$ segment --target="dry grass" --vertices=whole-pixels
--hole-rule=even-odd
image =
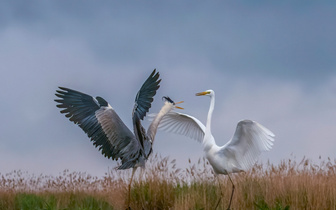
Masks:
[[[287,209],[336,209],[336,160],[321,161],[317,164],[305,158],[301,161],[289,160],[283,161],[278,165],[268,164],[258,164],[251,170],[245,173],[236,174],[232,176],[236,189],[232,205],[232,209]],[[0,174],[0,209],[24,209],[21,199],[29,197],[34,202],[41,199],[41,209],[75,209],[96,209],[98,204],[100,208],[111,209],[126,209],[127,187],[131,171],[121,171],[111,170],[102,178],[93,177],[85,173],[65,171],[58,176],[32,175],[18,170],[7,174]],[[220,189],[209,165],[203,158],[196,163],[191,163],[189,168],[182,170],[176,168],[175,161],[155,155],[149,161],[143,176],[137,176],[132,186],[131,195],[131,209],[213,209],[220,194]],[[219,209],[226,209],[231,191],[231,184],[226,176],[221,175],[220,179],[223,198]],[[30,200],[27,205],[32,205]]]

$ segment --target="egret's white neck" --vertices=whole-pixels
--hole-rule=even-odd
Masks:
[[[209,108],[207,120],[206,125],[205,134],[203,142],[203,147],[204,151],[209,151],[212,147],[212,146],[216,145],[215,141],[211,133],[211,122],[212,114],[214,109],[215,99],[214,95],[213,95],[211,96],[210,97],[210,108]]]
[[[214,108],[215,104],[215,96],[213,95],[214,96],[210,96],[210,105],[208,113],[206,126],[206,130],[211,133],[211,121]]]

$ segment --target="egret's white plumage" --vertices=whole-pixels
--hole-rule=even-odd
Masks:
[[[159,129],[174,133],[181,134],[196,140],[201,143],[202,143],[205,156],[213,168],[215,173],[228,175],[230,173],[235,173],[248,170],[255,164],[261,152],[268,151],[272,148],[274,139],[274,134],[269,130],[255,121],[245,120],[238,122],[234,136],[225,145],[221,146],[217,145],[214,138],[211,133],[211,120],[215,102],[215,94],[213,90],[208,90],[195,95],[200,96],[204,95],[209,96],[211,100],[207,120],[206,127],[196,118],[186,114],[175,112],[170,112],[166,114],[160,122]],[[233,188],[229,205],[229,209],[230,207],[234,189],[234,184],[229,176],[231,182],[232,182]],[[151,115],[149,116],[153,117],[156,115]]]
[[[161,121],[158,128],[165,131],[175,133],[189,137],[196,140],[201,143],[203,141],[205,130],[205,126],[197,119],[193,117],[186,114],[175,112],[174,113],[173,111],[166,114]],[[153,117],[157,115],[149,114],[149,117]]]

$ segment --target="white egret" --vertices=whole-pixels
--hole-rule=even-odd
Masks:
[[[269,151],[272,147],[275,135],[269,130],[255,121],[245,120],[238,122],[234,136],[225,145],[221,146],[217,145],[211,131],[211,120],[215,102],[215,92],[212,90],[208,90],[196,94],[196,96],[209,96],[211,100],[207,118],[206,127],[196,118],[183,113],[173,112],[173,111],[166,114],[161,121],[159,128],[166,131],[187,136],[202,143],[205,156],[213,168],[214,171],[217,175],[220,174],[228,175],[229,179],[232,184],[232,191],[228,207],[230,209],[235,187],[229,174],[245,171],[251,168],[256,162],[258,157],[262,151]],[[216,209],[221,199],[221,197],[216,204]],[[156,115],[155,114],[150,116],[152,117]]]
[[[58,103],[57,107],[62,109],[61,112],[71,121],[78,125],[88,136],[95,146],[99,148],[104,156],[113,160],[121,159],[121,164],[117,169],[126,169],[133,168],[128,190],[128,208],[130,200],[130,190],[133,177],[137,167],[145,168],[145,163],[152,151],[152,145],[154,141],[158,125],[163,116],[173,108],[179,108],[169,97],[164,97],[165,103],[157,116],[150,125],[147,131],[142,127],[141,122],[146,115],[150,107],[157,90],[160,86],[159,74],[154,70],[141,87],[136,96],[132,115],[133,121],[134,135],[128,128],[119,117],[115,111],[107,101],[100,97],[95,98],[89,95],[68,88],[60,87],[55,95],[60,99],[54,100]]]

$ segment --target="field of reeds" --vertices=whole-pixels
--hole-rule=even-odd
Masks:
[[[231,209],[336,209],[336,160],[329,159],[315,163],[305,158],[299,161],[289,159],[282,161],[278,166],[268,163],[255,165],[253,169],[245,173],[235,174],[231,176],[236,187]],[[84,209],[127,209],[128,186],[131,170],[119,171],[112,169],[101,178],[93,177],[88,174],[80,172],[73,172],[66,170],[58,176],[35,175],[20,171],[15,171],[5,174],[0,173],[0,209]],[[189,167],[185,169],[177,169],[175,161],[155,155],[147,163],[146,169],[140,179],[138,168],[131,190],[131,209],[213,209],[220,196],[220,188],[217,180],[214,176],[210,165],[202,158],[197,163],[189,162]],[[221,175],[220,180],[223,196],[218,209],[226,209],[229,201],[231,190],[231,184],[226,176]]]

